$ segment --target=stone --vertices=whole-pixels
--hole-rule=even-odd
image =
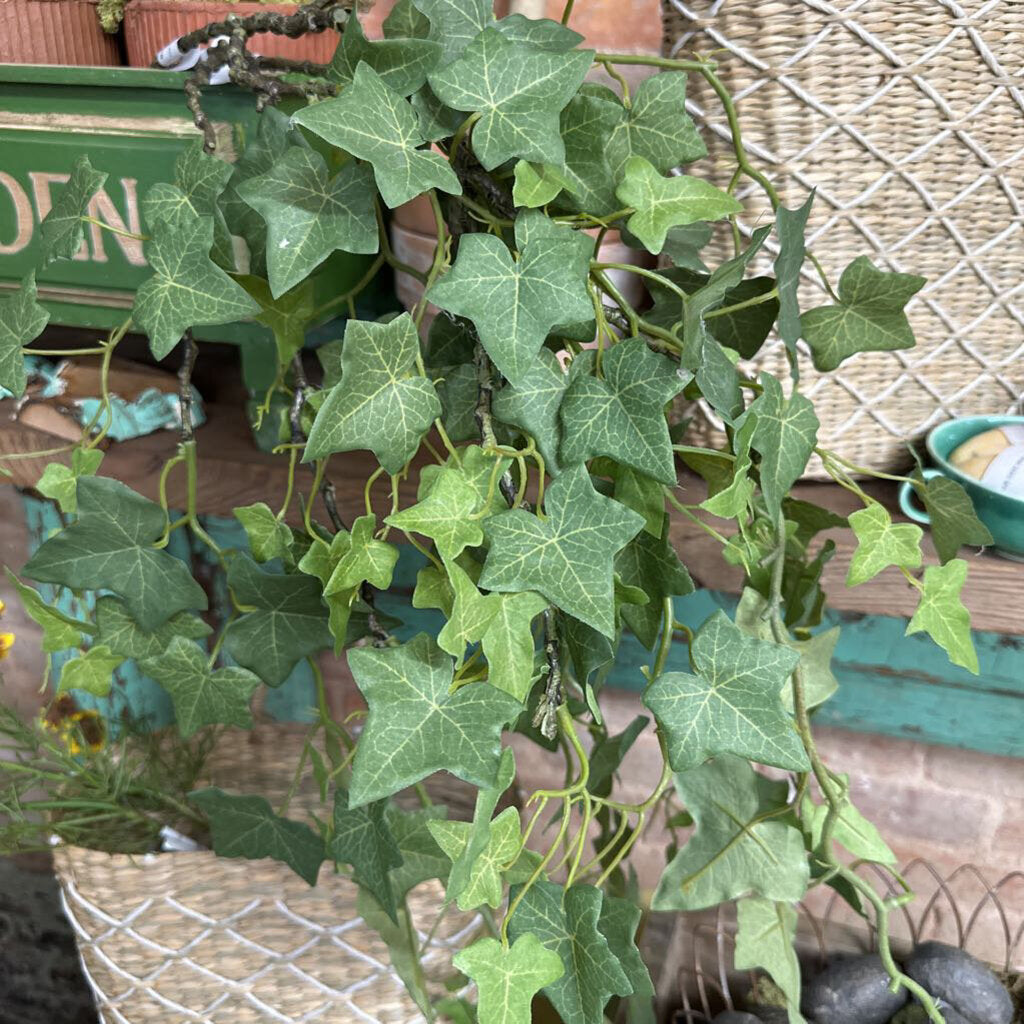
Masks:
[[[757,1019],[762,1024],[789,1024],[789,1013],[784,1007],[766,1005],[756,1007],[753,1011]]]
[[[761,1024],[760,1018],[750,1013],[734,1010],[727,1010],[720,1013],[712,1020],[711,1024]]]
[[[972,1024],[1010,1024],[1014,1011],[1011,997],[1000,980],[986,965],[962,950],[942,943],[931,941],[917,946],[908,958],[904,969],[909,977],[921,984],[934,998],[941,1000]]]
[[[879,956],[871,955],[837,958],[822,972],[806,984],[802,997],[802,1013],[821,1024],[886,1024],[907,1002],[907,991],[901,988],[896,995],[889,990],[890,979]]]

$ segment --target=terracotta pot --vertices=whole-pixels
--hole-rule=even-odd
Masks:
[[[250,2],[229,3],[212,0],[130,0],[125,9],[124,25],[129,65],[133,67],[150,67],[159,49],[185,33],[233,14],[243,17],[264,11],[286,14],[295,13],[297,5]],[[253,36],[249,45],[252,52],[263,55],[326,63],[330,62],[340,37],[336,32],[329,30],[293,39],[264,32]]]
[[[0,63],[16,63],[87,66],[115,66],[121,64],[116,38],[104,32],[99,24],[95,0],[0,0]]]

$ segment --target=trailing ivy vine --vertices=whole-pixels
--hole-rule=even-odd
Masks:
[[[367,920],[378,923],[427,1019],[439,1013],[409,952],[408,890],[433,877],[462,911],[483,908],[484,929],[453,961],[476,985],[479,1024],[526,1024],[534,994],[543,993],[565,1024],[602,1024],[613,1000],[641,1008],[654,991],[634,939],[646,907],[626,871],[631,852],[655,819],[676,836],[650,907],[691,911],[739,900],[737,964],[764,967],[789,1000],[790,1021],[800,1021],[792,903],[823,884],[872,917],[887,970],[941,1022],[935,1003],[892,962],[886,921],[910,895],[884,896],[852,869],[851,857],[892,870],[893,857],[816,749],[810,714],[836,691],[820,576],[835,547],[818,535],[848,521],[789,495],[812,456],[864,506],[848,518],[859,543],[847,577],[852,587],[894,567],[921,596],[908,632],[926,631],[958,665],[978,669],[960,591],[967,571],[958,547],[987,540],[964,495],[950,480],[927,493],[943,563],[923,571],[920,528],[899,523],[857,483],[864,471],[817,445],[818,419],[799,382],[804,357],[826,371],[858,352],[906,348],[914,340],[903,308],[924,281],[855,259],[833,287],[803,236],[813,197],[789,210],[744,148],[737,111],[711,62],[592,52],[563,22],[493,17],[489,0],[398,0],[381,41],[367,41],[355,14],[330,3],[216,25],[182,38],[179,52],[224,34],[188,82],[188,102],[205,137],[180,155],[172,182],[155,186],[144,201],[150,279],[139,288],[130,318],[101,345],[103,402],[78,444],[57,450],[39,488],[59,501],[67,522],[20,570],[30,580],[103,593],[92,621],[70,619],[18,584],[48,650],[80,647],[60,683],[104,694],[115,666],[132,658],[169,693],[185,737],[213,722],[249,726],[251,697],[308,660],[318,685],[318,720],[295,774],[314,773],[327,807],[314,823],[294,820],[259,794],[193,793],[219,855],[282,860],[312,884],[326,861],[353,876]],[[276,339],[276,380],[259,404],[289,475],[285,503],[237,508],[251,552],[223,552],[201,525],[190,378],[200,351],[191,330],[250,317],[268,326]],[[102,474],[101,443],[110,425],[109,362],[129,328],[145,332],[157,360],[179,350],[183,435],[152,502]],[[719,612],[700,625],[677,621],[674,600],[694,589],[671,529],[680,515],[707,532],[746,579],[736,621]],[[258,134],[234,166],[219,159],[200,90],[221,65],[265,105]],[[643,701],[652,715],[611,736],[601,717],[601,688],[626,628],[651,652]],[[26,386],[23,357],[48,321],[32,275],[0,304],[0,384],[18,397]],[[731,131],[736,173],[724,191],[703,175],[704,144],[684,108],[687,75],[703,76],[721,100]],[[401,535],[424,554],[411,604],[441,611],[444,628],[399,642],[376,597],[392,585]],[[165,548],[175,530],[191,531],[224,566],[234,611],[208,651],[204,590]],[[48,259],[69,258],[80,246],[87,202],[104,180],[83,156],[42,228]],[[564,752],[566,784],[529,794],[524,810],[494,811],[516,777],[510,733]],[[315,68],[253,58],[245,43],[256,28],[293,34],[304,28],[342,33],[333,63]],[[386,210],[426,195],[438,235],[426,273],[400,262],[387,241]],[[354,303],[385,264],[420,280],[424,294],[412,312],[364,322]],[[665,767],[642,800],[617,798],[617,768],[643,730],[656,732]],[[359,729],[331,717],[316,659],[344,657],[369,708]],[[334,251],[376,256],[360,283],[315,309],[310,278]],[[358,519],[341,521],[332,480],[350,451],[375,456]],[[451,822],[420,785],[443,770],[478,788],[473,821]],[[348,311],[343,337],[321,349],[322,383],[310,380],[300,352],[307,326]],[[727,426],[721,448],[685,444],[683,401],[703,400]],[[745,177],[763,188],[776,217],[746,238],[738,227],[736,188]],[[775,326],[789,351],[791,380],[743,370]],[[612,229],[658,258],[657,269],[605,261],[601,244]],[[801,311],[797,284],[808,267],[831,293],[830,304]],[[652,301],[635,306],[614,282],[624,269],[642,277]],[[736,246],[732,259],[709,268],[706,244],[719,226]],[[776,277],[750,277],[750,262],[774,232]],[[184,474],[188,499],[179,515],[167,508],[170,475]],[[677,487],[680,462],[708,485],[701,501]],[[618,67],[645,64],[657,72],[631,93]],[[689,647],[689,671],[665,671],[674,644]],[[392,798],[418,786],[426,809],[405,811]],[[760,774],[758,764],[789,772],[791,787]],[[403,503],[400,481],[417,479],[417,500]],[[616,87],[590,80],[602,68]]]

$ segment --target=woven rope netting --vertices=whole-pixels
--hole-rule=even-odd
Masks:
[[[814,398],[822,422],[821,443],[856,463],[874,468],[897,468],[908,463],[906,444],[950,416],[1021,411],[1024,379],[1024,2],[1011,0],[664,0],[665,49],[673,57],[698,53],[717,62],[720,75],[737,102],[748,151],[773,179],[787,207],[801,205],[812,187],[818,187],[807,236],[835,284],[842,269],[858,255],[868,255],[880,268],[923,274],[929,281],[908,309],[919,347],[904,352],[860,354],[829,375],[807,371],[804,391]],[[690,76],[688,107],[708,139],[713,179],[726,186],[733,166],[727,124],[715,96],[699,76]],[[771,217],[770,207],[756,186],[742,188],[744,234]],[[803,283],[802,309],[830,301],[809,266]],[[759,367],[786,376],[782,346],[772,343],[760,358]],[[763,272],[776,254],[770,246],[754,265]],[[723,236],[716,258],[733,255]]]

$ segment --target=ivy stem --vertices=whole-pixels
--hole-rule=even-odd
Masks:
[[[567,26],[573,11],[575,0],[566,0],[566,1],[561,18],[561,24]]]
[[[104,354],[106,350],[105,346],[75,349],[41,350],[27,346],[21,348],[22,354],[48,358],[69,358],[100,355]]]
[[[778,298],[778,289],[774,288],[769,291],[732,305],[718,308],[704,314],[704,320],[727,315],[758,305],[771,301]]]
[[[345,303],[364,290],[375,277],[386,260],[383,252],[377,256],[357,283],[349,290],[327,301],[313,311],[309,321],[314,322],[336,307]]]
[[[91,216],[83,215],[79,218],[84,222],[97,226],[116,235],[133,239],[139,241],[148,241],[150,236],[145,235],[118,228],[112,225]]]
[[[677,295],[685,306],[688,296],[675,282],[661,274],[647,268],[615,262],[604,262],[592,261],[591,268],[600,271],[611,269],[624,271],[642,276],[654,281]],[[763,297],[758,297],[758,301],[766,301]],[[754,304],[749,302],[745,304]]]
[[[482,115],[479,111],[471,114],[463,120],[456,131],[449,149],[448,159],[451,164],[455,164],[459,149],[464,139],[469,132]]]

